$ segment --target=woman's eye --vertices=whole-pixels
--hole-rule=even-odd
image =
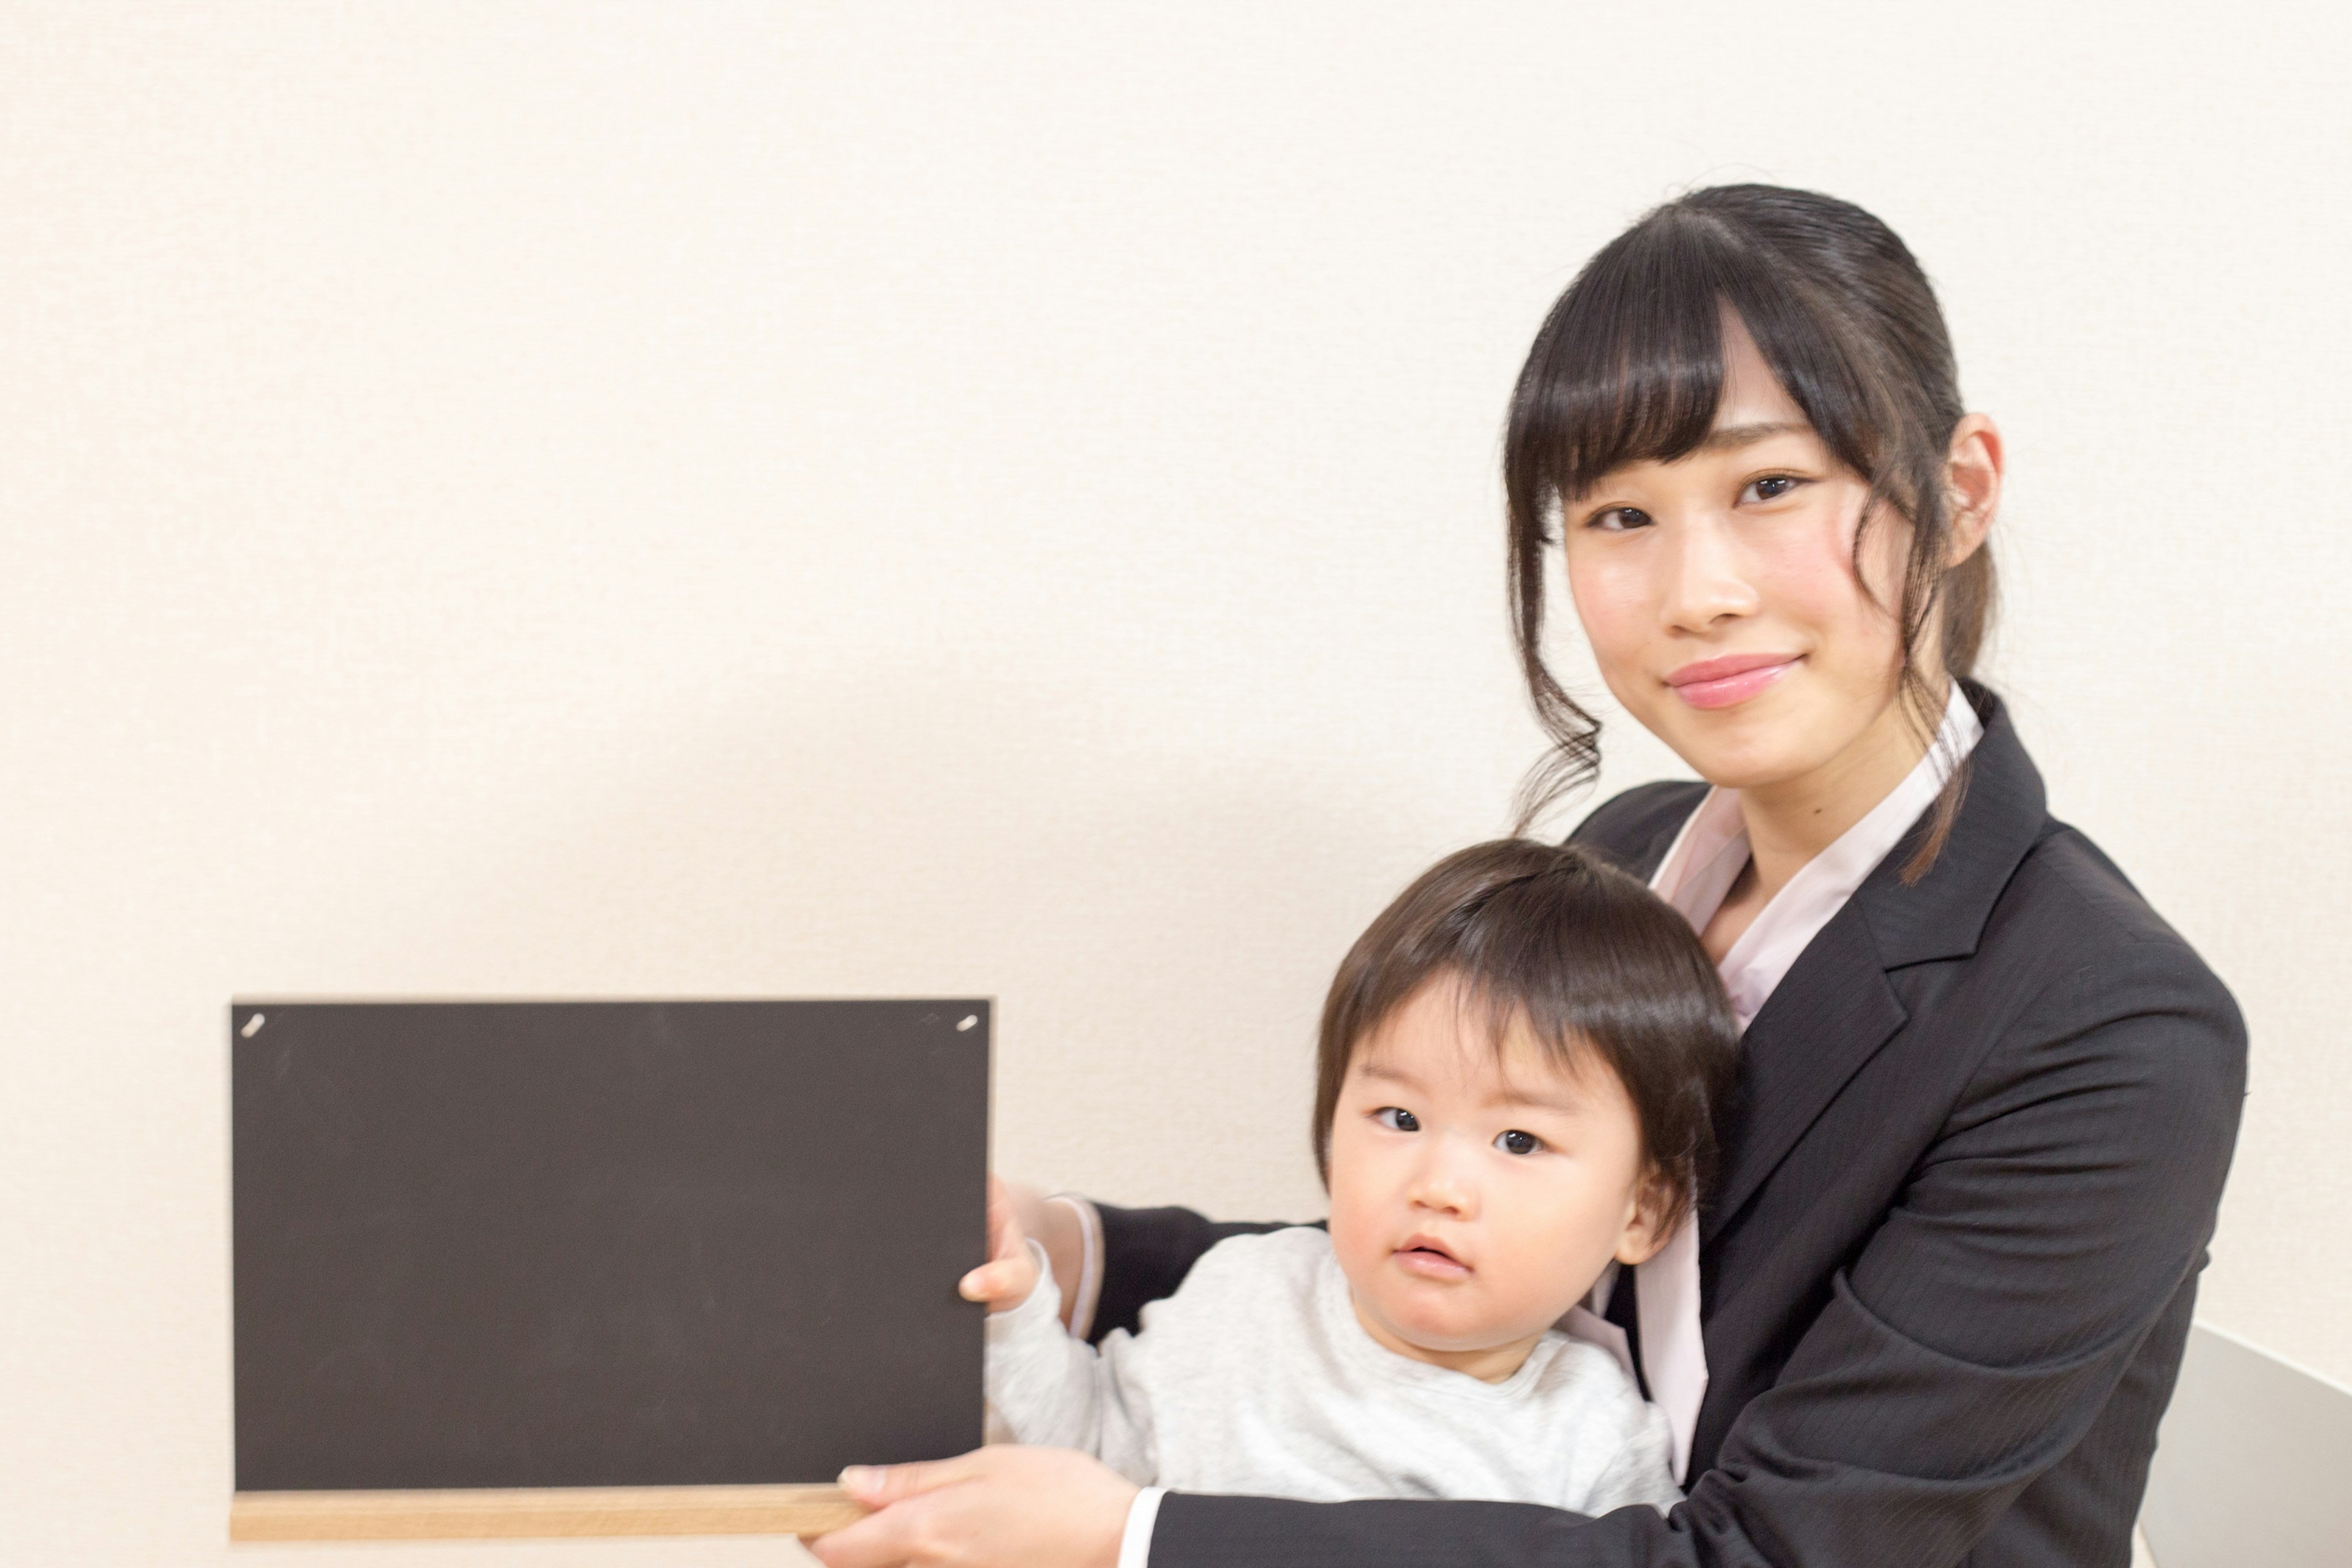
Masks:
[[[1496,1147],[1513,1155],[1524,1155],[1536,1152],[1543,1147],[1541,1140],[1532,1134],[1515,1130],[1502,1132],[1496,1141]]]
[[[1411,1111],[1397,1107],[1386,1107],[1375,1112],[1375,1120],[1391,1131],[1412,1132],[1419,1130],[1418,1121]]]
[[[1801,482],[1794,477],[1782,475],[1762,477],[1750,482],[1742,492],[1740,499],[1743,502],[1763,502],[1777,499],[1792,491]]]
[[[1653,521],[1649,515],[1634,508],[1621,507],[1609,509],[1595,514],[1588,520],[1586,527],[1604,531],[1624,531],[1649,526]]]

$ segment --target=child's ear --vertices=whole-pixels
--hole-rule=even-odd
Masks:
[[[1616,1260],[1628,1267],[1636,1266],[1655,1256],[1671,1237],[1679,1222],[1672,1183],[1654,1171],[1644,1173],[1629,1205],[1628,1218],[1615,1252]]]

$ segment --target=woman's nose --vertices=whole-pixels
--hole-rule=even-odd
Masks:
[[[1759,597],[1748,577],[1728,519],[1704,515],[1676,521],[1668,528],[1673,547],[1659,553],[1659,569],[1667,575],[1659,592],[1667,622],[1673,629],[1694,633],[1710,632],[1723,620],[1755,614]]]

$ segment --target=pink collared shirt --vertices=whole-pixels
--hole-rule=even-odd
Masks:
[[[1981,738],[1981,724],[1955,680],[1937,737],[1905,779],[1863,818],[1801,868],[1757,916],[1717,966],[1741,1027],[1745,1031],[1801,953],[1934,801],[1950,773]],[[1675,1479],[1685,1484],[1696,1417],[1708,1380],[1700,1327],[1699,1259],[1696,1224],[1685,1224],[1659,1254],[1637,1268],[1642,1369],[1652,1398],[1665,1412],[1674,1434]],[[1703,933],[1751,857],[1738,791],[1711,789],[1680,831],[1649,885]],[[1595,1311],[1604,1309],[1612,1279],[1605,1276],[1590,1304]]]

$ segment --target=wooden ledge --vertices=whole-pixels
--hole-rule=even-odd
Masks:
[[[818,1535],[863,1518],[866,1511],[831,1484],[739,1486],[352,1491],[239,1491],[233,1496],[228,1533],[233,1542],[354,1541],[659,1535]]]

